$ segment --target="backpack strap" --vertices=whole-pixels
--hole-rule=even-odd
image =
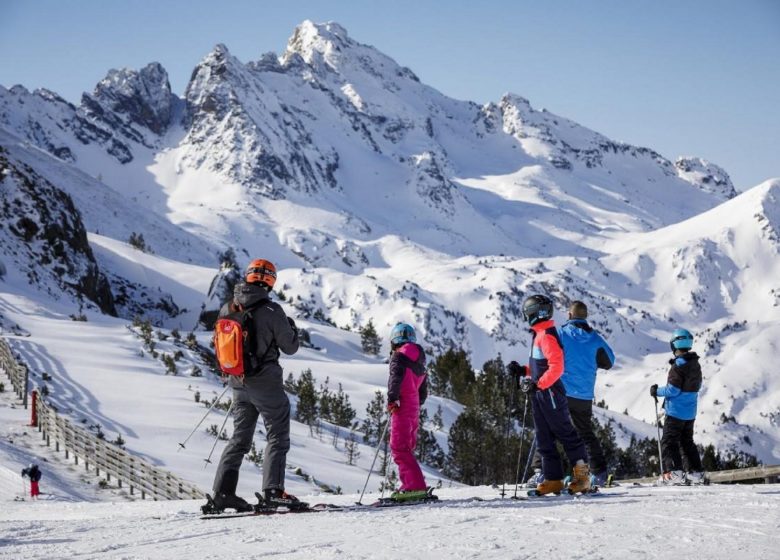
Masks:
[[[255,374],[259,369],[267,360],[268,357],[276,348],[275,340],[271,342],[263,355],[259,357],[253,352],[248,354],[248,373],[250,376]],[[248,324],[251,325],[251,332],[247,332],[247,336],[253,337],[252,347],[255,347],[257,338],[256,327],[254,323],[254,311],[262,305],[270,301],[270,298],[265,298],[255,303],[251,306],[246,308],[239,306],[241,312],[246,314],[247,318],[249,319]]]

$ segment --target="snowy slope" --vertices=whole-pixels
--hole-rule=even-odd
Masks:
[[[195,403],[194,394],[199,392],[204,403],[224,390],[218,379],[210,374],[194,354],[181,345],[158,340],[156,351],[172,355],[177,348],[184,353],[177,375],[167,375],[161,361],[152,357],[126,322],[88,313],[86,322],[74,321],[53,309],[44,317],[29,318],[34,312],[35,302],[26,298],[8,298],[9,305],[2,310],[8,318],[26,328],[33,328],[36,334],[31,337],[10,337],[12,346],[32,369],[34,386],[46,386],[50,392],[49,399],[62,413],[96,431],[98,426],[110,442],[121,436],[127,449],[195,483],[205,491],[210,490],[216,463],[226,442],[218,440],[210,466],[203,462],[210,455],[215,439],[205,431],[211,425],[221,426],[225,418],[225,411],[215,410],[182,450],[178,447],[206,413],[205,405]],[[304,369],[311,369],[320,385],[329,377],[329,387],[335,391],[341,382],[360,418],[364,418],[366,406],[376,390],[386,386],[387,366],[380,361],[366,359],[359,351],[359,336],[301,321],[301,326],[310,329],[313,343],[322,350],[302,349],[292,358],[281,360],[285,371],[297,377]],[[325,486],[347,492],[359,491],[364,485],[376,448],[360,445],[360,455],[355,466],[346,465],[344,440],[349,431],[341,427],[334,442],[335,427],[326,425],[321,434],[312,434],[307,426],[293,422],[291,451],[288,456],[287,488],[292,492],[311,493]],[[238,490],[249,497],[260,488],[260,468],[246,462]],[[431,417],[442,403],[444,420],[449,427],[461,407],[432,396],[427,405]],[[435,485],[440,477],[435,471],[426,470],[429,484]],[[203,368],[203,377],[191,377],[191,364]],[[294,472],[299,467],[317,480],[307,480]],[[261,424],[256,443],[261,450],[265,440]],[[377,488],[382,481],[375,474],[370,488]],[[201,343],[207,345],[208,334],[201,333]],[[226,433],[232,433],[232,421],[227,422]],[[164,271],[164,263],[158,258],[158,269]],[[48,382],[42,379],[43,372],[52,378]]]
[[[29,505],[29,478],[21,478],[21,471],[33,463],[38,465],[42,473],[39,501],[58,501],[91,502],[122,499],[123,493],[113,489],[103,489],[98,486],[98,480],[69,461],[65,461],[63,453],[58,453],[51,447],[46,446],[36,428],[30,427],[30,409],[24,409],[14,393],[8,389],[9,385],[3,375],[1,380],[6,386],[6,391],[0,393],[0,500],[5,508],[11,501],[25,499]]]
[[[110,504],[56,503],[10,504],[0,512],[3,553],[9,557],[50,560],[77,557],[116,559],[121,558],[198,559],[275,557],[279,558],[368,559],[422,558],[435,559],[462,557],[487,559],[538,558],[626,559],[706,558],[727,560],[776,557],[780,504],[777,485],[746,486],[738,485],[694,488],[667,488],[609,489],[599,498],[528,501],[499,500],[495,489],[484,487],[439,491],[448,501],[433,505],[354,512],[320,513],[203,521],[197,519],[195,501]],[[343,496],[340,503],[348,503],[357,496]],[[480,502],[467,500],[473,496],[486,498]]]

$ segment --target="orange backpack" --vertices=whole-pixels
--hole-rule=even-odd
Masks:
[[[215,329],[213,337],[216,358],[221,371],[227,375],[240,376],[253,373],[258,365],[255,352],[256,338],[254,332],[254,322],[252,317],[251,310],[240,310],[228,314],[218,319],[215,324]]]

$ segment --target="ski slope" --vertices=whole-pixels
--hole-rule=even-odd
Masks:
[[[486,486],[438,491],[444,501],[436,504],[346,512],[307,513],[231,519],[199,520],[197,501],[116,503],[8,503],[0,512],[0,557],[50,560],[78,558],[123,559],[234,559],[275,558],[396,560],[400,558],[450,559],[455,558],[501,559],[514,558],[642,559],[699,558],[731,560],[776,558],[780,523],[780,485],[605,489],[603,497],[559,498],[525,501],[498,498],[498,490]],[[346,504],[356,500],[354,495],[332,498]],[[472,496],[479,496],[485,501],[470,501]]]

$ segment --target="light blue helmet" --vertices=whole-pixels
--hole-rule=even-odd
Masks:
[[[398,322],[391,331],[390,337],[391,345],[396,346],[409,342],[416,343],[416,336],[414,328],[408,324]]]
[[[689,330],[678,328],[673,331],[670,343],[671,349],[673,353],[678,350],[691,350],[693,343],[693,336]]]

